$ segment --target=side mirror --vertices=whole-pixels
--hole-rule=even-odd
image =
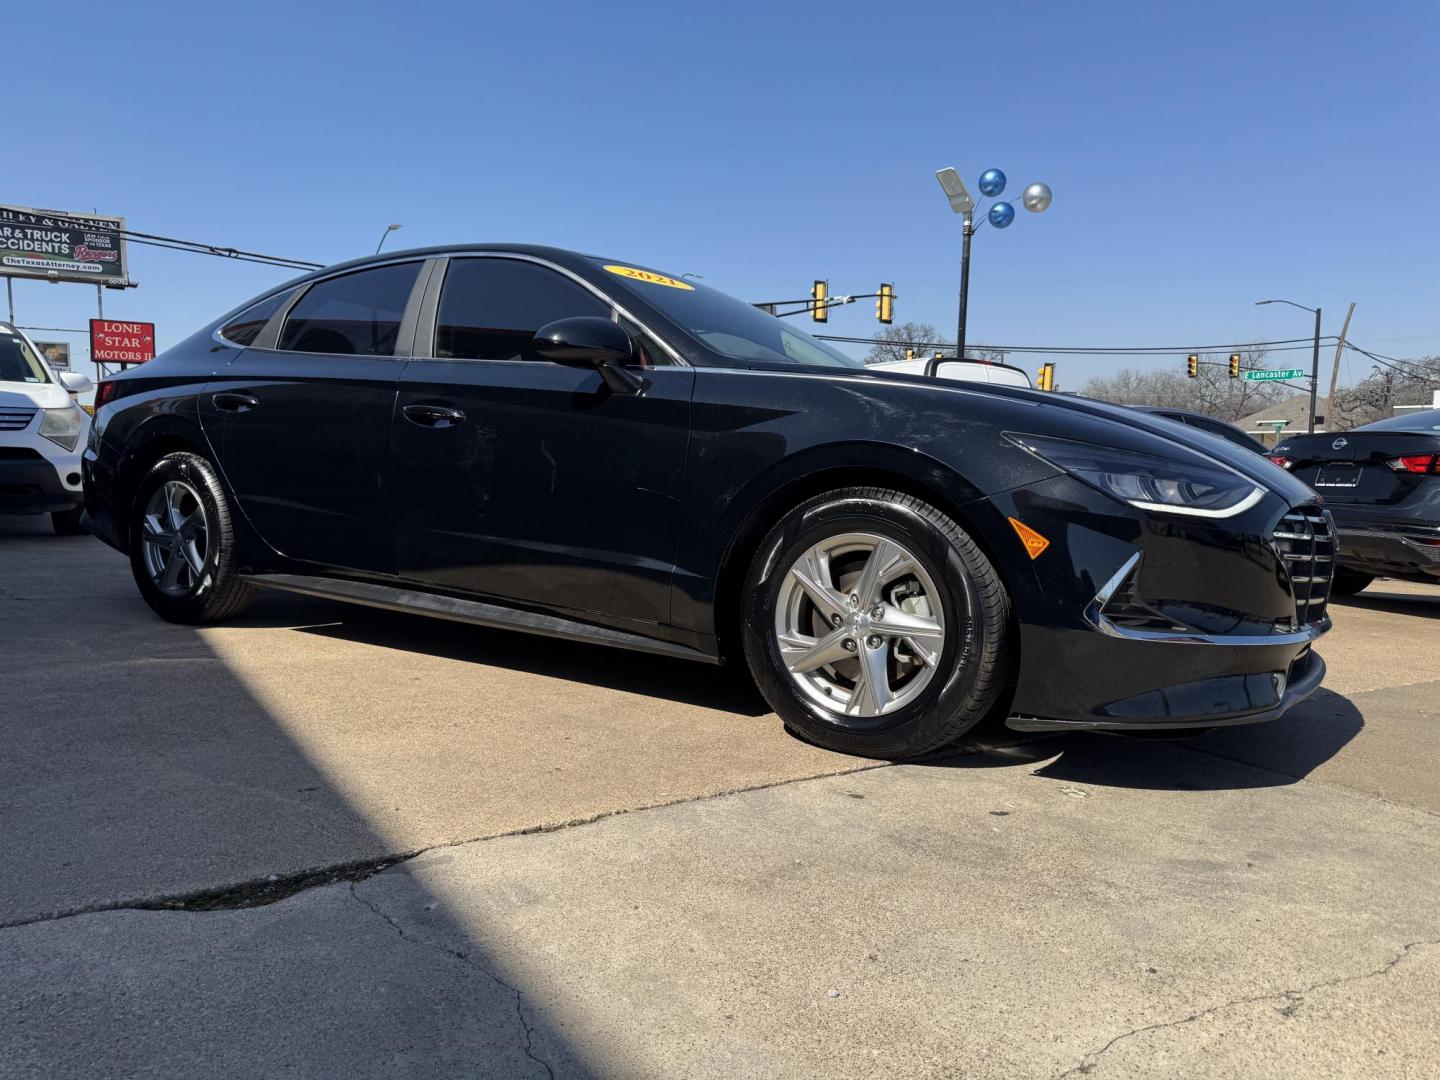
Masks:
[[[62,387],[72,394],[78,394],[86,392],[92,389],[94,384],[90,378],[82,373],[67,371],[57,372],[57,377]]]
[[[635,354],[627,332],[613,320],[595,316],[580,316],[556,320],[540,328],[535,334],[531,344],[532,350],[542,357],[567,366],[594,368],[599,371],[606,384],[614,393],[637,394],[645,387],[644,381],[624,366]]]

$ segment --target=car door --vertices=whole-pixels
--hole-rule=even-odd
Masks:
[[[535,331],[550,321],[571,316],[621,317],[609,301],[578,278],[531,258],[454,257],[431,275],[416,352],[403,371],[393,436],[399,573],[434,588],[489,596],[608,621],[667,622],[694,374],[632,323],[639,356],[635,368],[646,384],[635,396],[612,392],[598,373],[538,359],[528,347]]]
[[[281,554],[328,568],[394,574],[395,566],[389,478],[389,440],[400,374],[413,332],[422,259],[378,265],[316,281],[304,289],[203,391],[201,405],[208,429],[221,420],[217,451],[223,472],[241,510],[264,541]]]

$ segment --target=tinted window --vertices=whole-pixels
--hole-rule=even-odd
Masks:
[[[505,360],[534,358],[528,348],[535,331],[555,319],[577,316],[611,317],[610,307],[585,289],[552,270],[531,263],[504,259],[458,259],[450,262],[440,300],[436,329],[435,356],[442,358]]]
[[[251,345],[269,320],[292,294],[288,291],[261,301],[244,310],[221,329],[220,334],[230,342],[243,346]]]
[[[374,268],[323,281],[312,286],[292,308],[280,337],[279,349],[295,351],[351,355],[389,356],[394,354],[401,319],[420,267],[420,263],[403,263]]]
[[[1440,429],[1440,410],[1408,410],[1404,413],[1365,425],[1354,430],[1411,432],[1428,434]]]

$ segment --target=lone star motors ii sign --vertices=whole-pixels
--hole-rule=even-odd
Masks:
[[[155,345],[155,328],[153,323],[115,320],[90,319],[91,361],[98,363],[137,364],[153,359],[156,354]]]

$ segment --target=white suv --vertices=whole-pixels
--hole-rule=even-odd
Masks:
[[[0,321],[0,514],[27,514],[50,513],[54,531],[65,536],[82,532],[81,457],[90,419],[71,396],[91,389],[91,379],[77,373],[53,371],[22,332],[9,324]]]

